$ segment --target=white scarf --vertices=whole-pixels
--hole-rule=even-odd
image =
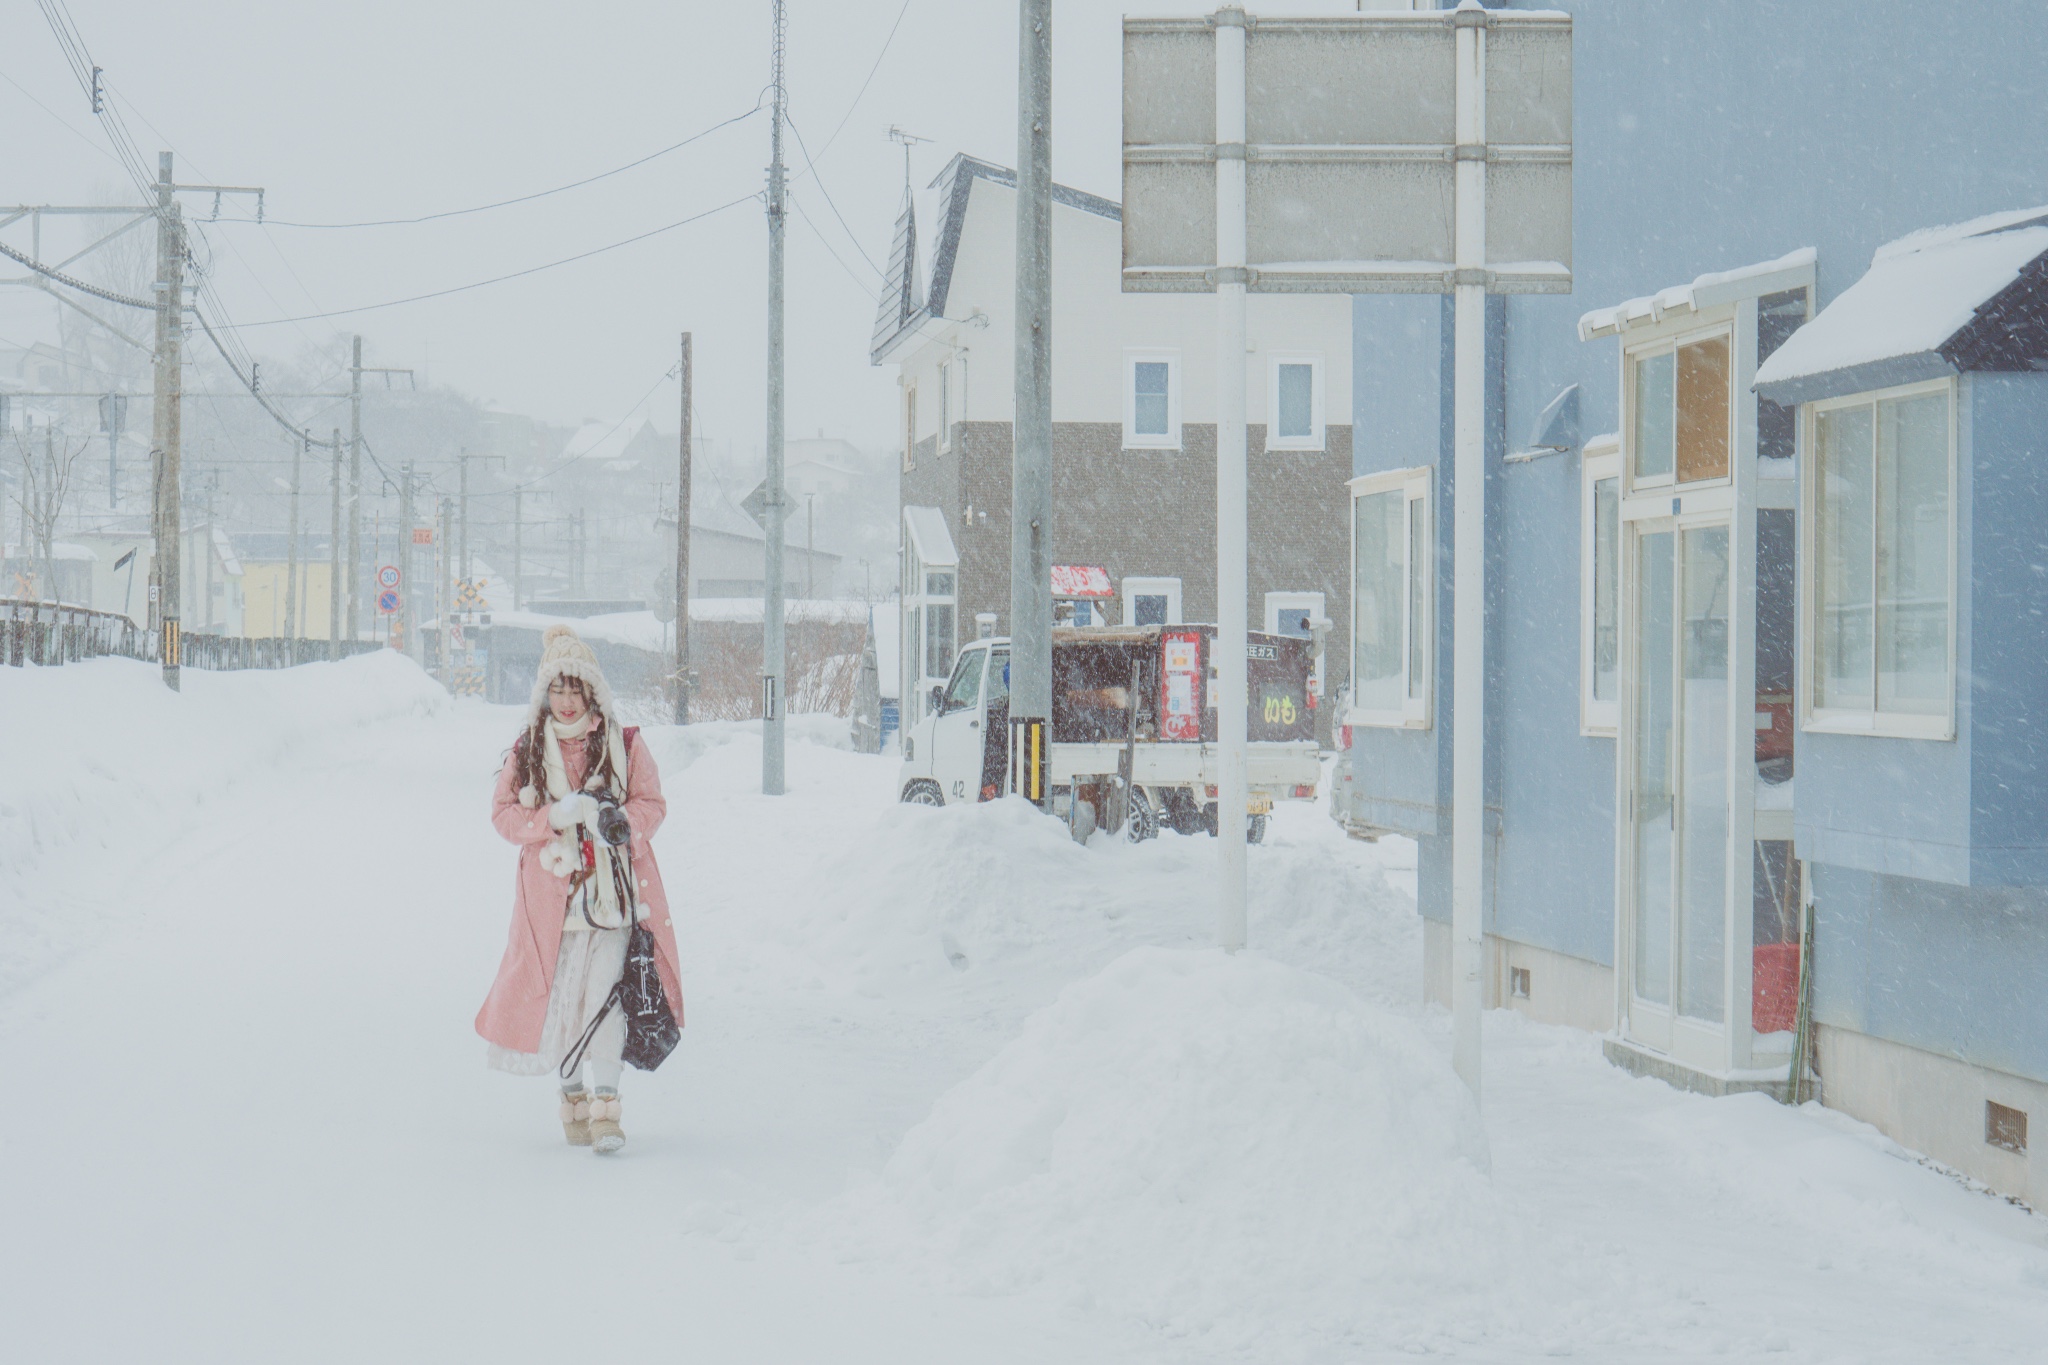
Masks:
[[[540,851],[542,866],[564,880],[583,867],[583,843],[587,839],[593,850],[594,864],[568,908],[564,929],[581,930],[591,927],[616,928],[631,922],[621,911],[614,867],[614,850],[598,836],[595,827],[580,823],[562,831]],[[577,721],[564,725],[549,715],[544,724],[543,761],[546,801],[550,804],[572,794],[560,742],[584,737],[594,724],[595,711],[586,711]],[[606,738],[613,772],[622,776],[628,771],[622,733],[616,725],[606,725]],[[605,793],[598,756],[591,754],[585,792],[622,797],[622,793]],[[636,895],[628,887],[634,921],[642,916]]]

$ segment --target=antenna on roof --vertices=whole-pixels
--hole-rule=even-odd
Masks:
[[[933,141],[930,139],[912,134],[892,124],[887,135],[890,141],[900,144],[904,150],[906,199],[911,195],[911,151],[914,145]]]

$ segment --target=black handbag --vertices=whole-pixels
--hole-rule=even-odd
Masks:
[[[621,1056],[626,1063],[642,1071],[655,1071],[680,1042],[680,1030],[659,975],[654,937],[644,922],[634,921],[621,975],[602,1005],[562,1063],[558,1073],[565,1081],[576,1073],[595,1033],[615,1007],[624,1011],[627,1034]],[[611,864],[620,906],[636,907],[629,839],[617,840],[618,855]],[[626,731],[629,746],[635,728]],[[584,912],[589,920],[587,899]]]

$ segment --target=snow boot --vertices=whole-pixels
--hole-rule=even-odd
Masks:
[[[584,1091],[579,1090],[574,1092],[563,1092],[559,1111],[567,1142],[573,1146],[588,1146],[592,1145],[591,1126],[591,1101]]]
[[[625,1144],[625,1137],[620,1125],[621,1107],[618,1095],[600,1090],[589,1100],[588,1141],[597,1154],[606,1155],[617,1153]]]

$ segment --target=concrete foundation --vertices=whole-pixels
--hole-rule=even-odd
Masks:
[[[2028,1116],[2031,1142],[2048,1144],[2048,1085],[1846,1029],[1822,1025],[1817,1027],[1818,1068],[1824,1080],[1823,1102],[1879,1129],[1895,1141],[2038,1209],[2048,1209],[2048,1162],[2032,1164],[2030,1151],[2016,1152],[1987,1142],[1987,1101]]]
[[[1509,1008],[1538,1022],[1570,1026],[1603,1033],[1613,1026],[1614,977],[1610,967],[1494,935],[1486,936],[1486,1008]],[[1427,918],[1424,922],[1424,996],[1427,1001],[1450,1007],[1451,933],[1448,925]]]

